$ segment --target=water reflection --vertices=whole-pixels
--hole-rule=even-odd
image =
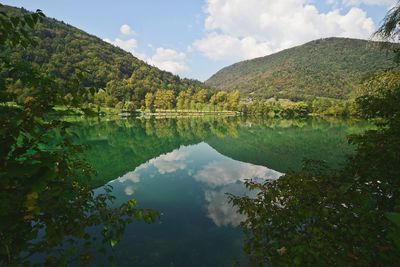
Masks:
[[[297,168],[304,157],[326,160],[330,164],[338,164],[351,149],[346,142],[345,135],[362,129],[356,124],[309,121],[271,121],[259,119],[235,118],[198,118],[192,119],[136,120],[123,120],[95,123],[82,123],[76,131],[83,142],[91,145],[87,157],[99,172],[98,180],[94,187],[108,182],[114,187],[113,192],[117,197],[117,202],[124,202],[134,197],[142,207],[156,209],[163,214],[158,224],[148,225],[133,224],[128,226],[121,242],[114,250],[121,266],[232,266],[233,255],[240,255],[242,244],[242,232],[236,227],[243,219],[228,201],[226,193],[238,195],[249,194],[242,183],[246,179],[255,179],[259,180],[276,179],[290,168]]]
[[[207,203],[207,217],[211,219],[218,226],[223,226],[230,225],[235,227],[239,225],[241,221],[243,221],[245,217],[237,212],[236,208],[229,203],[227,193],[231,193],[237,195],[242,195],[248,193],[245,188],[243,184],[238,183],[234,184],[229,184],[218,190],[205,190],[205,199]]]
[[[200,170],[194,175],[194,179],[201,182],[205,183],[209,186],[214,188],[219,186],[231,184],[239,181],[243,182],[247,179],[265,180],[266,179],[277,179],[281,174],[281,173],[267,168],[263,166],[259,166],[247,163],[236,161],[229,158],[224,158],[217,161],[211,161]]]
[[[346,141],[346,135],[361,131],[365,125],[360,123],[339,121],[340,122],[308,120],[267,120],[256,118],[230,118],[213,117],[209,118],[142,120],[90,121],[76,123],[77,127],[74,131],[79,137],[79,141],[88,144],[91,148],[86,157],[98,171],[99,175],[93,186],[100,186],[111,180],[126,174],[144,163],[177,149],[183,145],[190,145],[205,142],[221,153],[233,159],[267,167],[282,172],[299,167],[303,158],[318,159],[326,160],[330,165],[338,165],[344,159],[343,155],[352,151]],[[162,158],[160,162],[156,163],[161,172],[172,172],[176,169],[181,169],[185,168],[183,161],[174,156],[174,159]]]
[[[271,179],[276,179],[282,174],[263,166],[259,166],[234,160],[227,157],[219,153],[206,143],[203,142],[196,145],[186,146],[181,146],[180,148],[152,159],[145,163],[139,166],[133,171],[127,173],[111,183],[114,187],[116,192],[121,191],[126,195],[130,196],[137,192],[145,192],[147,189],[141,186],[142,179],[167,179],[171,182],[170,186],[174,186],[182,181],[173,178],[178,177],[182,179],[187,179],[196,184],[202,191],[201,195],[205,213],[203,215],[212,220],[215,225],[220,226],[228,225],[237,226],[243,218],[236,211],[228,201],[227,193],[232,193],[238,195],[249,194],[243,184],[246,179],[264,180]]]

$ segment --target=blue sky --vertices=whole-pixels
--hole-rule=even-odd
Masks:
[[[397,0],[228,0],[117,0],[113,1],[97,0],[35,0],[1,0],[3,4],[21,7],[22,6],[30,10],[41,9],[47,16],[56,18],[121,47],[149,63],[158,67],[186,77],[205,80],[221,68],[239,61],[266,55],[316,39],[334,36],[369,39],[380,23],[389,8],[395,4]]]

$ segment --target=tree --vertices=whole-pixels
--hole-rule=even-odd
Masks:
[[[186,91],[181,91],[176,99],[176,106],[178,110],[188,109],[188,104],[187,106],[188,100],[189,98],[190,100],[190,95],[188,91],[184,90]]]
[[[229,104],[229,108],[233,110],[238,110],[240,98],[240,92],[238,90],[234,90],[228,95],[228,99],[227,100]]]
[[[400,34],[400,5],[397,5],[389,10],[389,11],[384,18],[382,24],[379,28],[375,34],[387,40],[399,40]]]
[[[154,112],[155,110],[154,101],[154,97],[153,93],[150,92],[146,94],[145,99],[145,103],[146,107],[150,112]]]
[[[64,96],[64,100],[66,105],[69,107],[70,107],[74,104],[73,103],[74,98],[71,93],[68,93],[68,94]]]
[[[134,112],[136,110],[136,106],[134,102],[130,101],[126,101],[128,102],[125,102],[124,108],[128,111],[130,112]]]
[[[194,96],[194,98],[196,105],[197,109],[199,110],[204,103],[206,102],[207,98],[207,91],[205,89],[201,89],[203,90],[199,90]]]
[[[174,94],[172,90],[157,90],[155,97],[154,104],[156,108],[161,109],[171,109],[173,108],[175,99]]]
[[[235,196],[231,196],[232,201],[247,218],[242,224],[247,234],[245,250],[253,264],[259,266],[396,266],[400,260],[400,107],[400,79],[388,79],[391,75],[385,72],[372,77],[364,83],[365,93],[356,99],[360,115],[375,123],[375,128],[358,135],[350,136],[349,140],[356,148],[355,154],[348,158],[343,168],[335,170],[327,167],[322,161],[307,161],[301,171],[291,171],[274,181],[268,181],[261,184],[254,181],[246,181],[247,188],[256,190],[257,194],[255,198]],[[394,32],[396,38],[399,32]]]
[[[217,103],[217,99],[215,94],[213,95],[212,95],[210,99],[210,103],[213,107],[213,111],[215,112]]]
[[[218,106],[218,109],[221,110],[223,109],[225,104],[227,100],[227,97],[228,95],[226,91],[218,91],[211,97],[210,101],[211,103],[214,107],[214,112],[215,110],[215,106]]]
[[[1,170],[0,189],[0,265],[11,266],[27,266],[31,265],[52,266],[63,266],[71,264],[87,264],[90,259],[89,253],[102,248],[95,246],[100,242],[106,247],[113,247],[118,243],[127,224],[135,217],[150,222],[159,216],[154,211],[137,209],[134,199],[118,207],[112,208],[114,198],[109,187],[104,188],[105,192],[95,195],[88,182],[95,174],[92,168],[81,158],[82,146],[74,144],[66,122],[56,120],[51,116],[52,109],[58,98],[54,89],[56,83],[45,73],[37,71],[27,61],[23,66],[5,59],[8,69],[13,69],[2,74],[9,80],[14,80],[19,77],[22,85],[32,89],[32,95],[26,97],[19,106],[10,106],[0,105],[0,166]],[[5,12],[0,12],[0,51],[9,51],[10,47],[22,50],[31,43],[30,37],[26,32],[27,28],[33,28],[45,17],[40,11],[19,16],[10,16]],[[101,229],[101,240],[94,240],[89,229]],[[1,103],[9,98],[7,90],[1,90]],[[32,256],[37,261],[32,263]]]

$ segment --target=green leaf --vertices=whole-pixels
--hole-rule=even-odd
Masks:
[[[30,28],[34,28],[35,24],[32,18],[30,17],[25,17],[25,21],[28,25]]]
[[[137,221],[140,221],[142,219],[142,215],[141,211],[138,211],[135,213],[135,217]]]
[[[395,224],[400,227],[400,213],[396,212],[387,212],[386,214],[385,212],[385,217],[389,220]]]
[[[342,194],[343,192],[343,194],[347,192],[351,187],[352,185],[352,183],[346,183],[342,185],[341,185],[339,189]]]
[[[119,242],[119,240],[113,239],[110,240],[111,247],[115,247]]]
[[[17,27],[19,23],[19,21],[20,21],[18,17],[11,17],[10,19],[14,26],[15,27]]]

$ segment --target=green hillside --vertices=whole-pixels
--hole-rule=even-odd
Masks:
[[[5,88],[15,91],[17,98],[29,94],[29,88],[19,88],[18,79],[10,80],[5,79],[10,71],[4,62],[11,61],[12,65],[29,63],[29,67],[50,76],[56,83],[54,88],[60,91],[60,98],[69,93],[77,93],[81,97],[80,102],[93,98],[93,92],[103,89],[107,91],[114,102],[132,100],[139,105],[143,102],[146,92],[154,92],[158,89],[172,89],[177,95],[180,90],[191,88],[194,92],[206,86],[200,82],[188,79],[183,79],[170,73],[149,65],[131,54],[77,28],[51,18],[45,18],[34,31],[29,31],[36,41],[35,45],[29,46],[25,49],[20,47],[1,46],[0,57],[4,61],[0,63],[0,89]],[[19,16],[27,12],[27,10],[6,6],[2,6],[0,10],[11,16]],[[70,82],[77,77],[80,79],[80,92],[76,92],[77,86]],[[92,96],[87,92],[92,91]]]
[[[237,63],[220,70],[209,79],[206,84],[227,90],[238,89],[242,94],[257,98],[264,98],[277,97],[293,99],[308,99],[316,96],[343,99],[369,74],[386,68],[393,67],[393,44],[368,41],[355,39],[341,38],[328,38],[314,41],[267,56]]]

